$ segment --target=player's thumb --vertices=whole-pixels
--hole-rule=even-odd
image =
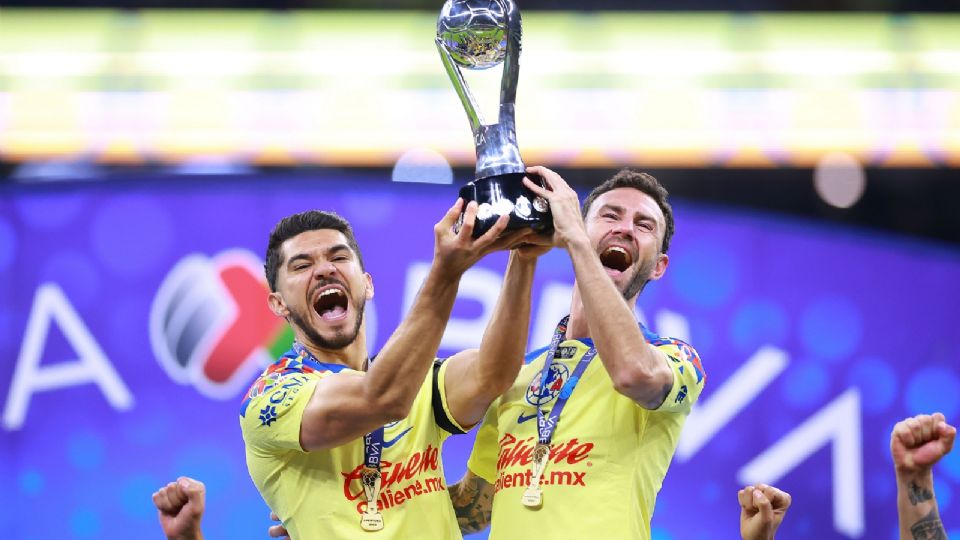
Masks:
[[[763,522],[771,523],[773,520],[773,514],[771,501],[764,495],[762,491],[758,489],[754,489],[753,494],[754,504],[759,511],[761,518]]]

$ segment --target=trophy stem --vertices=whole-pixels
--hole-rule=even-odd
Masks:
[[[501,86],[500,103],[514,105],[516,98],[516,92],[519,75],[519,60],[521,51],[522,33],[522,23],[520,13],[515,1],[507,1],[505,5],[505,21],[507,29],[506,35],[507,39],[507,50],[504,60],[504,65],[501,77]]]
[[[442,41],[437,36],[435,43],[446,71],[461,102],[467,114],[471,129],[474,132],[475,136],[482,127],[483,119],[475,98],[469,88],[464,78],[462,73],[453,60],[449,52],[443,45]]]
[[[524,174],[526,167],[522,160],[516,140],[514,117],[514,110],[512,105],[501,105],[500,123],[481,126],[476,138],[476,147],[477,161],[475,171],[475,179],[481,179],[501,175],[515,173]]]

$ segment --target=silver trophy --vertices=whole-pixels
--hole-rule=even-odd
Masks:
[[[461,188],[460,195],[465,202],[476,201],[479,206],[473,235],[478,236],[489,230],[501,215],[510,214],[509,230],[528,227],[546,231],[553,227],[548,202],[530,191],[522,182],[526,168],[520,156],[515,130],[515,103],[521,47],[521,17],[514,0],[446,0],[438,19],[436,44],[445,68],[467,114],[474,137],[477,159],[474,180]],[[496,66],[504,62],[501,79],[498,123],[485,125],[474,97],[459,68],[484,69]],[[543,186],[543,180],[533,175],[526,175]]]

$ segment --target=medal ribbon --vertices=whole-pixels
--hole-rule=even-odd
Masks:
[[[364,438],[364,464],[366,468],[379,471],[383,445],[384,435],[384,427],[381,427],[367,434]]]
[[[591,346],[589,350],[583,355],[577,364],[571,376],[562,388],[555,404],[549,413],[545,416],[538,400],[537,410],[538,420],[538,444],[549,446],[563,409],[583,373],[592,359],[597,355],[596,347]],[[540,376],[540,391],[541,397],[558,348],[566,333],[569,314],[559,322],[554,333]]]
[[[384,427],[382,426],[364,436],[364,468],[373,471],[373,475],[376,479],[376,489],[372,486],[367,486],[364,478],[361,479],[368,501],[368,507],[376,504],[379,488],[380,468],[384,437]],[[298,342],[293,342],[293,349],[303,360],[320,366],[324,368],[336,368],[331,370],[336,372],[345,368],[342,364],[329,364],[321,362],[314,357],[311,352]],[[372,359],[368,359],[368,366],[372,363]]]

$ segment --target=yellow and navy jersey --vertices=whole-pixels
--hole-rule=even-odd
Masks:
[[[281,518],[292,539],[403,539],[412,538],[457,539],[461,536],[446,488],[440,454],[442,443],[451,432],[461,433],[465,430],[455,422],[447,407],[443,380],[446,364],[438,360],[420,388],[408,417],[385,427],[381,464],[382,484],[378,503],[384,519],[384,529],[367,533],[359,525],[366,502],[360,476],[364,461],[364,447],[362,437],[338,447],[310,452],[302,450],[299,440],[301,418],[315,387],[328,377],[366,375],[341,365],[322,363],[292,351],[267,368],[252,385],[241,405],[240,419],[249,473],[265,502]]]
[[[675,450],[685,418],[702,391],[705,375],[696,350],[680,340],[660,337],[643,328],[646,340],[665,354],[674,374],[674,383],[664,402],[655,410],[647,410],[618,392],[598,356],[592,360],[577,383],[560,417],[552,439],[550,459],[540,481],[544,500],[541,510],[532,510],[522,505],[521,498],[531,478],[532,451],[537,442],[537,404],[547,413],[563,392],[578,361],[593,346],[590,339],[561,341],[542,389],[539,381],[548,349],[531,352],[514,385],[490,406],[481,426],[467,467],[474,473],[495,486],[490,540],[527,539],[531,530],[545,538],[650,538],[650,524],[655,500]]]

